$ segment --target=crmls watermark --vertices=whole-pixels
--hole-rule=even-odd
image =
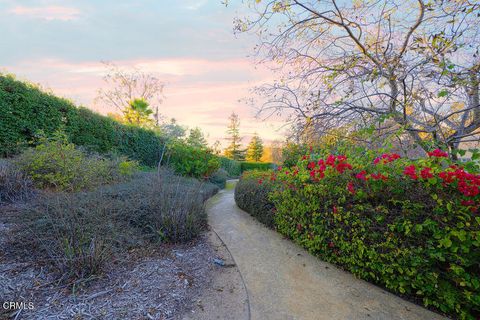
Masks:
[[[33,302],[18,302],[10,301],[6,301],[2,303],[1,307],[5,310],[12,310],[10,311],[17,310],[32,310],[34,309],[34,305]]]

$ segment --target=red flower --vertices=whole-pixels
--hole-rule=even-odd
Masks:
[[[463,206],[473,206],[475,203],[475,201],[471,200],[462,200],[461,203]]]
[[[381,173],[376,173],[378,174],[371,174],[372,179],[377,180],[387,181],[388,180],[387,176],[386,176]]]
[[[381,162],[384,164],[395,161],[396,160],[402,157],[400,155],[396,153],[391,153],[393,154],[383,154],[379,157],[378,157],[374,160],[374,164],[379,164],[377,163]]]
[[[418,178],[417,174],[416,173],[416,169],[414,165],[409,165],[411,166],[406,166],[404,170],[404,174],[412,179],[417,180]]]
[[[368,179],[366,176],[366,171],[364,170],[362,171],[355,175],[357,176],[354,176],[358,179],[365,181],[369,180]]]
[[[427,153],[429,157],[435,157],[439,158],[443,157],[448,158],[448,153],[439,149],[435,149],[434,151],[430,152]]]
[[[336,169],[339,173],[342,173],[347,169],[351,170],[352,168],[352,167],[349,163],[343,162],[341,162],[337,164]]]
[[[352,182],[349,182],[347,185],[347,189],[351,194],[355,194],[355,190],[354,186]]]
[[[263,179],[259,179],[258,182],[258,184],[262,185],[261,184],[263,183]]]
[[[333,248],[335,246],[333,242],[331,240],[328,244],[328,245],[329,248]]]
[[[333,206],[333,213],[336,214],[337,214],[338,210],[336,206]]]
[[[422,177],[424,179],[428,179],[433,178],[433,174],[431,172],[432,169],[428,167],[424,168],[420,171],[421,178]]]
[[[308,169],[314,169],[316,165],[316,163],[314,162],[310,162],[307,166]]]
[[[280,166],[276,169],[279,171],[283,170],[282,169],[282,167]]]
[[[335,164],[336,157],[334,155],[330,155],[327,157],[326,164],[327,165],[329,165],[333,167]]]

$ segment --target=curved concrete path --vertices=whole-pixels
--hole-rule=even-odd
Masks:
[[[233,189],[222,191],[208,202],[207,208],[210,225],[226,245],[235,261],[246,285],[250,307],[251,320],[287,320],[382,319],[446,319],[441,316],[402,299],[337,268],[310,255],[304,250],[275,232],[266,228],[236,206],[233,195]]]

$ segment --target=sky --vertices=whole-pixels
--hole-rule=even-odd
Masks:
[[[225,134],[229,116],[234,110],[240,117],[244,145],[256,131],[264,140],[283,139],[282,123],[279,119],[264,121],[255,118],[256,109],[244,102],[251,96],[250,88],[272,80],[272,75],[265,67],[257,65],[251,57],[256,39],[253,35],[233,35],[233,19],[245,12],[241,1],[230,1],[227,7],[218,0],[130,0],[88,0],[64,1],[46,0],[0,0],[0,72],[15,74],[20,79],[37,83],[59,95],[104,114],[115,111],[95,101],[99,88],[105,87],[102,77],[106,70],[101,62],[110,61],[123,68],[138,67],[143,71],[153,74],[165,83],[165,99],[159,110],[165,118],[176,118],[179,123],[192,128],[198,126],[207,134],[210,143],[219,140],[226,147]]]

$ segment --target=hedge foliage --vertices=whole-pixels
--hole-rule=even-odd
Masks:
[[[37,140],[37,135],[41,133],[48,137],[53,136],[56,131],[63,130],[68,136],[69,140],[76,145],[85,147],[89,150],[100,153],[118,153],[147,166],[156,166],[163,155],[162,164],[168,164],[175,168],[177,173],[200,178],[207,176],[219,168],[220,164],[218,159],[208,149],[192,147],[178,141],[173,143],[165,138],[157,131],[123,124],[82,107],[78,108],[71,102],[43,91],[35,85],[16,80],[12,75],[0,75],[0,157],[7,157],[17,154]]]
[[[77,145],[84,146],[94,151],[103,153],[115,151],[136,160],[146,165],[153,166],[157,164],[165,141],[154,131],[121,124],[107,117],[100,115],[85,108],[77,108],[72,102],[45,92],[34,85],[16,80],[13,76],[0,74],[0,156],[5,157],[18,153],[32,141],[39,132],[43,132],[46,136],[50,136],[61,128],[68,134],[70,141]]]
[[[273,189],[273,185],[268,178],[268,173],[261,171],[249,171],[244,173],[235,187],[235,201],[238,207],[252,215],[258,220],[270,228],[274,228],[274,206],[268,195]]]
[[[253,170],[264,171],[268,170],[273,169],[273,165],[272,163],[252,162],[240,162],[241,167],[241,171],[242,173],[246,171]]]
[[[241,165],[239,161],[233,160],[226,157],[219,157],[220,163],[221,168],[222,168],[227,172],[229,177],[239,177],[241,174]]]
[[[276,229],[322,259],[336,264],[364,279],[383,286],[392,291],[409,296],[428,306],[452,316],[464,319],[477,319],[480,315],[480,179],[478,164],[474,161],[462,164],[455,163],[448,158],[446,153],[440,150],[430,153],[428,158],[412,161],[390,153],[375,157],[371,151],[363,151],[348,155],[306,154],[292,167],[279,169],[268,177],[257,179],[257,186],[264,186],[266,179],[275,186],[268,196],[275,208],[274,220]],[[473,158],[479,158],[475,152]]]

